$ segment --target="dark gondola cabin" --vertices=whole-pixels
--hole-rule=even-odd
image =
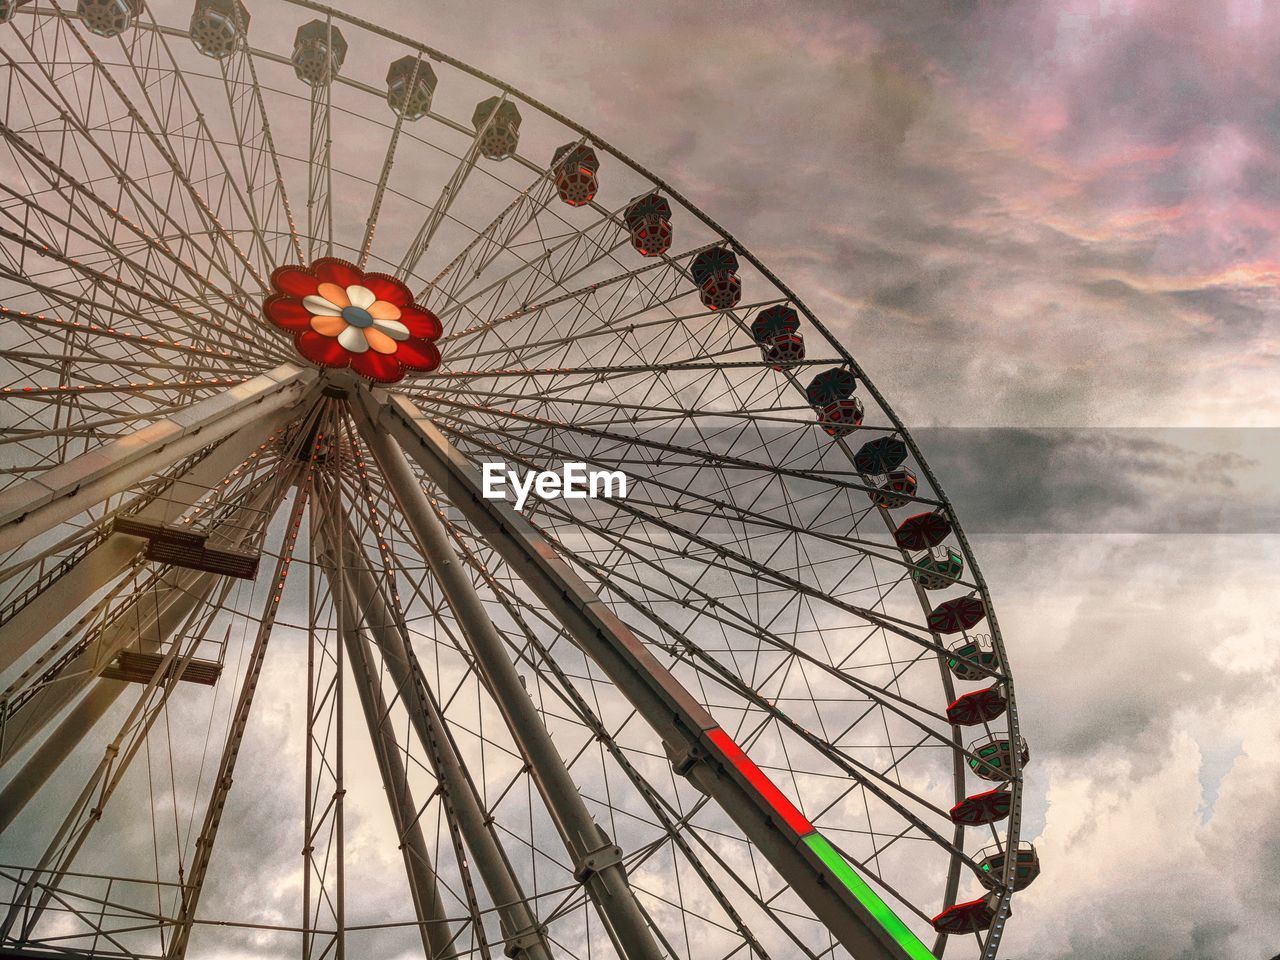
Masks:
[[[927,621],[930,630],[940,634],[950,634],[961,633],[975,626],[986,617],[985,605],[978,597],[966,596],[951,599],[937,605],[928,616]]]
[[[1013,747],[1009,740],[996,737],[973,742],[969,748],[970,756],[967,760],[968,766],[978,776],[991,781],[1004,781],[1009,779],[1012,773]],[[1020,766],[1025,766],[1030,760],[1029,749],[1025,739],[1019,738],[1019,758]]]
[[[755,342],[762,345],[772,342],[774,338],[785,334],[797,332],[801,326],[797,312],[792,308],[779,303],[760,311],[753,320],[750,330]]]
[[[806,394],[809,404],[819,410],[827,405],[838,400],[847,399],[853,394],[856,387],[856,379],[852,371],[842,368],[833,368],[817,374],[806,387]]]
[[[477,134],[479,153],[490,160],[501,161],[514,155],[518,147],[521,116],[514,102],[493,96],[478,103],[473,113],[472,124]]]
[[[989,894],[981,899],[955,904],[933,918],[932,925],[937,933],[954,934],[967,934],[980,932],[989,928],[994,921],[1000,898],[994,894]]]
[[[111,38],[119,36],[134,25],[144,6],[144,0],[78,0],[76,10],[84,25],[90,32],[103,37]]]
[[[951,533],[951,525],[945,516],[936,512],[929,512],[914,515],[903,520],[895,530],[894,539],[898,546],[905,550],[916,551],[929,549],[941,543]]]
[[[905,462],[907,454],[906,444],[899,438],[894,436],[884,436],[870,440],[863,444],[855,454],[854,461],[855,468],[864,475],[885,475]]]
[[[250,18],[249,12],[241,0],[196,0],[189,29],[192,42],[200,53],[211,58],[221,60],[229,56],[239,48],[247,34]]]
[[[964,694],[953,701],[947,708],[947,716],[950,723],[966,726],[972,726],[992,721],[1003,715],[1007,707],[1007,699],[1002,688],[998,684],[990,687]]]
[[[291,60],[298,78],[309,86],[316,87],[327,86],[336,77],[345,61],[348,45],[341,31],[336,27],[317,18],[301,26],[297,31]]]
[[[760,311],[753,321],[750,328],[752,337],[761,348],[764,359],[774,370],[780,371],[795,365],[805,358],[805,350],[803,338],[799,332],[800,320],[794,308],[779,303]],[[841,398],[833,398],[822,409],[841,402]],[[836,420],[848,420],[848,414],[841,414]],[[860,402],[856,407],[861,410]]]
[[[411,55],[407,55],[392,62],[386,76],[388,105],[398,115],[409,121],[421,119],[429,112],[438,80],[434,70],[426,61]]]
[[[1016,848],[1011,889],[1016,892],[1025,889],[1040,875],[1040,863],[1034,846],[1026,841],[1020,841]],[[987,889],[998,890],[1002,884],[1006,863],[1005,850],[998,845],[982,849],[975,858],[979,868],[978,879]]]

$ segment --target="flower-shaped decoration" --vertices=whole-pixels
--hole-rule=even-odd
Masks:
[[[409,370],[428,372],[440,365],[440,352],[433,342],[443,331],[437,316],[413,303],[413,296],[403,282],[381,273],[367,273],[341,259],[321,258],[308,267],[284,266],[273,271],[271,281],[276,293],[266,299],[263,312],[274,325],[293,334],[296,347],[303,356],[322,367],[351,368],[368,379],[384,383],[397,383]]]

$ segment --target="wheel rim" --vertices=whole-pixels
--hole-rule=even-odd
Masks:
[[[950,506],[914,442],[858,365],[803,303],[744,248],[668,186],[588,132],[514,89],[392,32],[312,3],[294,4],[318,18],[311,42],[388,42],[387,62],[410,56],[409,89],[433,61],[441,76],[428,97],[443,109],[450,79],[497,100],[473,126],[456,96],[448,114],[388,109],[384,89],[341,72],[309,89],[290,76],[289,54],[241,46],[221,60],[198,57],[183,29],[156,26],[144,10],[119,42],[91,38],[68,12],[20,10],[4,37],[15,80],[33,99],[4,123],[9,155],[50,212],[4,233],[40,270],[10,262],[4,314],[19,333],[6,358],[10,409],[33,425],[10,441],[12,494],[54,464],[167,418],[287,363],[311,367],[259,314],[273,268],[331,254],[401,277],[443,323],[440,368],[395,385],[474,467],[497,458],[522,468],[554,467],[569,459],[627,472],[637,492],[626,500],[531,500],[527,517],[696,697],[876,892],[938,954],[995,956],[1008,906],[1008,892],[996,893],[989,930],[964,940],[935,937],[928,921],[978,887],[970,852],[984,845],[944,815],[967,795],[989,790],[943,712],[958,694],[941,635],[924,621],[941,599],[976,595],[1000,665],[1008,663],[984,582]],[[474,738],[458,747],[482,795],[500,797],[494,818],[529,859],[514,871],[544,893],[526,895],[560,950],[603,937],[587,891],[575,878],[528,776],[492,759],[520,753],[445,613],[422,621],[441,602],[417,544],[349,412],[351,385],[339,378],[282,411],[236,460],[244,426],[58,523],[7,555],[3,623],[30,614],[34,593],[61,584],[94,619],[44,638],[7,674],[12,722],[32,726],[30,698],[54,681],[128,599],[70,592],[83,558],[120,542],[113,515],[150,510],[262,557],[282,577],[295,530],[309,524],[305,621],[315,636],[307,702],[341,713],[323,694],[341,674],[340,609],[323,574],[318,525],[354,518],[359,547],[422,655],[482,707],[444,720]],[[789,949],[818,954],[836,941],[723,813],[676,780],[624,700],[611,711],[596,701],[601,678],[449,499],[438,489],[444,525],[551,727],[573,745],[566,760],[589,808],[624,849],[631,883],[663,949],[684,956],[710,938],[771,955]],[[484,885],[467,875],[452,814],[440,811],[432,836],[444,885],[455,950],[478,952],[506,937]],[[104,101],[133,106],[127,126],[179,201],[157,203],[91,109],[48,88],[72,63],[83,64]],[[939,594],[911,579],[921,554],[894,545],[897,523],[924,508],[947,516],[964,572]],[[514,142],[591,148],[599,157],[592,201],[562,204],[553,169],[519,153],[494,161]],[[174,629],[204,636],[265,615],[278,602],[219,581],[208,588],[227,610],[201,599]],[[920,484],[876,508],[877,479],[852,469],[864,441],[900,437]],[[804,391],[812,376],[833,368],[854,373],[861,422],[833,438]],[[672,204],[670,250],[642,258],[631,238],[627,208],[655,190]],[[751,320],[778,307],[798,316],[806,357],[762,353]],[[328,860],[303,897],[342,930],[338,875]],[[277,145],[270,119],[305,105],[309,144],[301,158]],[[311,797],[339,788],[316,773],[332,766],[333,745],[306,738]],[[1020,755],[1009,751],[1010,814],[993,833],[997,843],[1017,844]],[[428,153],[446,190],[414,200],[403,184]],[[185,575],[155,562],[129,569],[153,599]],[[44,123],[62,104],[62,134],[84,144],[88,159],[54,154]],[[1012,680],[1000,667],[1008,712],[986,730],[993,740],[1018,738]],[[193,499],[171,478],[220,471],[232,479]],[[140,687],[160,718],[166,711],[184,682]],[[398,746],[418,766],[419,792],[431,793],[421,747],[402,729]],[[314,820],[333,856],[343,845],[342,817]],[[358,161],[343,146],[378,134],[386,151]],[[28,946],[46,942],[12,912],[7,935]],[[737,270],[701,269],[709,255],[736,254]],[[229,695],[206,706],[207,715],[235,719]],[[672,904],[666,877],[675,871],[692,878]],[[829,721],[830,704],[857,715],[847,731]],[[191,127],[165,128],[164,97]],[[207,659],[170,642],[171,664]],[[9,189],[10,208],[30,213],[32,202]],[[274,475],[284,463],[297,473],[293,489]],[[30,873],[9,878],[31,901]],[[506,105],[524,115],[513,131]],[[240,662],[255,648],[245,632]]]

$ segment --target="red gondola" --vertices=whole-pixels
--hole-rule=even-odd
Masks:
[[[998,900],[996,895],[990,894],[983,898],[954,905],[933,918],[932,924],[936,932],[950,934],[964,934],[978,932],[988,929],[994,921]]]
[[[751,324],[751,334],[754,340],[763,346],[771,343],[778,337],[785,334],[794,333],[799,330],[800,322],[797,312],[791,307],[780,304],[776,304],[759,312]]]
[[[819,422],[827,434],[833,437],[841,437],[846,436],[858,428],[863,422],[864,410],[860,401],[856,398],[837,401],[824,407],[819,416]]]
[[[997,822],[1008,817],[1011,809],[1012,795],[1010,791],[1005,789],[995,789],[970,796],[953,806],[949,812],[950,819],[955,823],[965,826],[982,826]]]
[[[976,625],[986,616],[985,605],[977,597],[960,597],[940,603],[929,615],[927,621],[930,630],[938,633],[949,634],[959,633]]]
[[[805,356],[805,348],[802,336],[797,333],[789,333],[777,337],[772,341],[762,346],[764,359],[777,372],[788,368],[803,360]]]
[[[557,191],[561,200],[571,206],[582,206],[591,201],[598,190],[597,174],[600,164],[594,150],[585,145],[568,143],[558,148],[553,156],[552,165]]]
[[[730,309],[740,301],[742,293],[742,284],[737,272],[739,264],[736,255],[729,249],[722,247],[714,247],[698,254],[690,264],[690,272],[699,289],[701,302],[710,310]]]
[[[951,532],[950,522],[941,513],[922,513],[907,518],[899,525],[894,535],[895,542],[903,549],[917,551],[928,549],[942,542]]]
[[[667,200],[654,192],[634,199],[623,214],[633,246],[642,256],[649,257],[659,256],[667,251],[672,244],[671,207]]]
[[[856,388],[856,379],[852,371],[842,368],[832,368],[818,374],[811,380],[806,389],[806,394],[810,404],[819,409],[830,403],[850,397]]]
[[[958,698],[949,705],[946,712],[951,723],[960,725],[971,726],[994,720],[1001,716],[1007,708],[1007,699],[999,684],[984,689],[968,693]]]

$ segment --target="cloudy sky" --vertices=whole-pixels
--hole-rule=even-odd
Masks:
[[[361,0],[360,15],[398,28],[513,84],[577,120],[664,178],[741,240],[828,322],[917,435],[966,525],[1002,616],[1031,750],[1025,833],[1040,849],[1045,873],[1018,901],[1005,952],[1015,960],[1259,960],[1280,952],[1280,658],[1274,596],[1280,557],[1280,366],[1273,324],[1280,267],[1280,11],[1260,0],[890,0],[810,2],[562,0]],[[160,21],[179,22],[183,3],[153,3]]]
[[[1028,825],[1046,864],[1041,880],[1021,897],[1006,948],[1012,958],[1251,960],[1280,953],[1280,740],[1274,706],[1280,693],[1274,570],[1280,558],[1275,483],[1280,397],[1275,316],[1280,224],[1280,11],[1260,0],[888,0],[873,2],[532,3],[521,5],[370,0],[369,10],[400,17],[407,30],[565,111],[667,179],[754,250],[835,328],[909,424],[927,427],[921,442],[970,527],[1011,643],[1033,763],[1029,770]],[[1021,427],[1023,431],[956,431],[956,427]]]

